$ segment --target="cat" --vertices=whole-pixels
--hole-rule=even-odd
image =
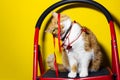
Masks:
[[[92,31],[91,31],[86,27],[81,26],[80,24],[74,21],[73,23],[70,17],[64,14],[60,14],[60,26],[61,30],[60,35],[60,39],[61,39],[63,43],[62,54],[62,59],[63,63],[61,64],[57,64],[58,66],[58,70],[62,72],[63,71],[69,71],[68,76],[68,77],[73,78],[74,78],[78,75],[76,74],[79,73],[79,77],[86,77],[88,76],[88,72],[89,70],[93,72],[98,71],[100,67],[102,60],[102,52],[99,45],[95,35],[94,35]],[[50,24],[46,31],[52,34],[56,37],[58,37],[58,13],[54,12],[53,11],[52,16],[53,16],[51,20]],[[54,63],[55,58],[54,54],[52,54],[47,57],[47,63],[50,68],[50,69],[55,70]]]

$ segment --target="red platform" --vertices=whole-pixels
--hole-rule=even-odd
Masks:
[[[113,80],[113,76],[109,68],[101,68],[99,71],[95,72],[89,72],[89,76],[84,78],[80,78],[78,74],[77,77],[73,79],[72,78],[68,78],[67,76],[68,72],[59,72],[59,77],[56,77],[55,71],[51,70],[49,70],[42,75],[43,76],[40,76],[38,80]]]

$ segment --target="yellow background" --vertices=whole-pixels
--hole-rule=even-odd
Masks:
[[[33,43],[34,35],[35,25],[39,17],[45,9],[49,7],[51,5],[60,0],[1,0],[0,3],[0,80],[32,80],[32,75],[33,55]],[[77,21],[78,22],[82,25],[89,27],[96,35],[98,39],[98,40],[104,49],[107,54],[109,59],[110,59],[111,55],[110,56],[111,50],[111,45],[110,47],[111,42],[110,37],[109,27],[105,18],[99,11],[92,10],[84,7],[85,8],[74,8],[67,10],[63,11],[63,13],[69,15],[72,19]],[[118,0],[95,0],[105,6],[110,12],[114,17],[115,21],[116,20],[115,24],[116,34],[117,32],[117,37],[119,52],[120,54],[120,10],[119,5],[120,1]],[[45,58],[50,53],[54,52],[53,51],[53,48],[52,39],[50,34],[46,34],[45,39],[45,43],[46,41],[44,48],[45,46],[44,52],[48,54],[46,56],[45,54]],[[48,20],[47,18],[44,22],[45,23],[43,26],[43,28]],[[58,53],[57,57],[60,56]],[[41,40],[41,36],[39,39]],[[50,14],[48,17],[51,16]],[[59,49],[55,50],[58,51],[58,50]],[[60,60],[60,58],[57,59]],[[41,43],[42,45],[42,40]]]

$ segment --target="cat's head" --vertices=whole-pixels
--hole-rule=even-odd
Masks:
[[[50,23],[46,31],[47,32],[51,33],[56,37],[58,37],[58,13],[54,12],[52,14],[52,18]],[[62,38],[62,36],[67,30],[71,24],[72,22],[70,18],[66,15],[64,14],[60,14],[60,23],[61,33],[60,31],[61,36]]]

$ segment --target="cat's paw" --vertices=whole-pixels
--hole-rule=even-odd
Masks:
[[[69,78],[75,78],[77,75],[77,73],[75,72],[69,72],[68,75]]]
[[[87,77],[88,76],[88,72],[83,71],[78,75],[81,77]]]

